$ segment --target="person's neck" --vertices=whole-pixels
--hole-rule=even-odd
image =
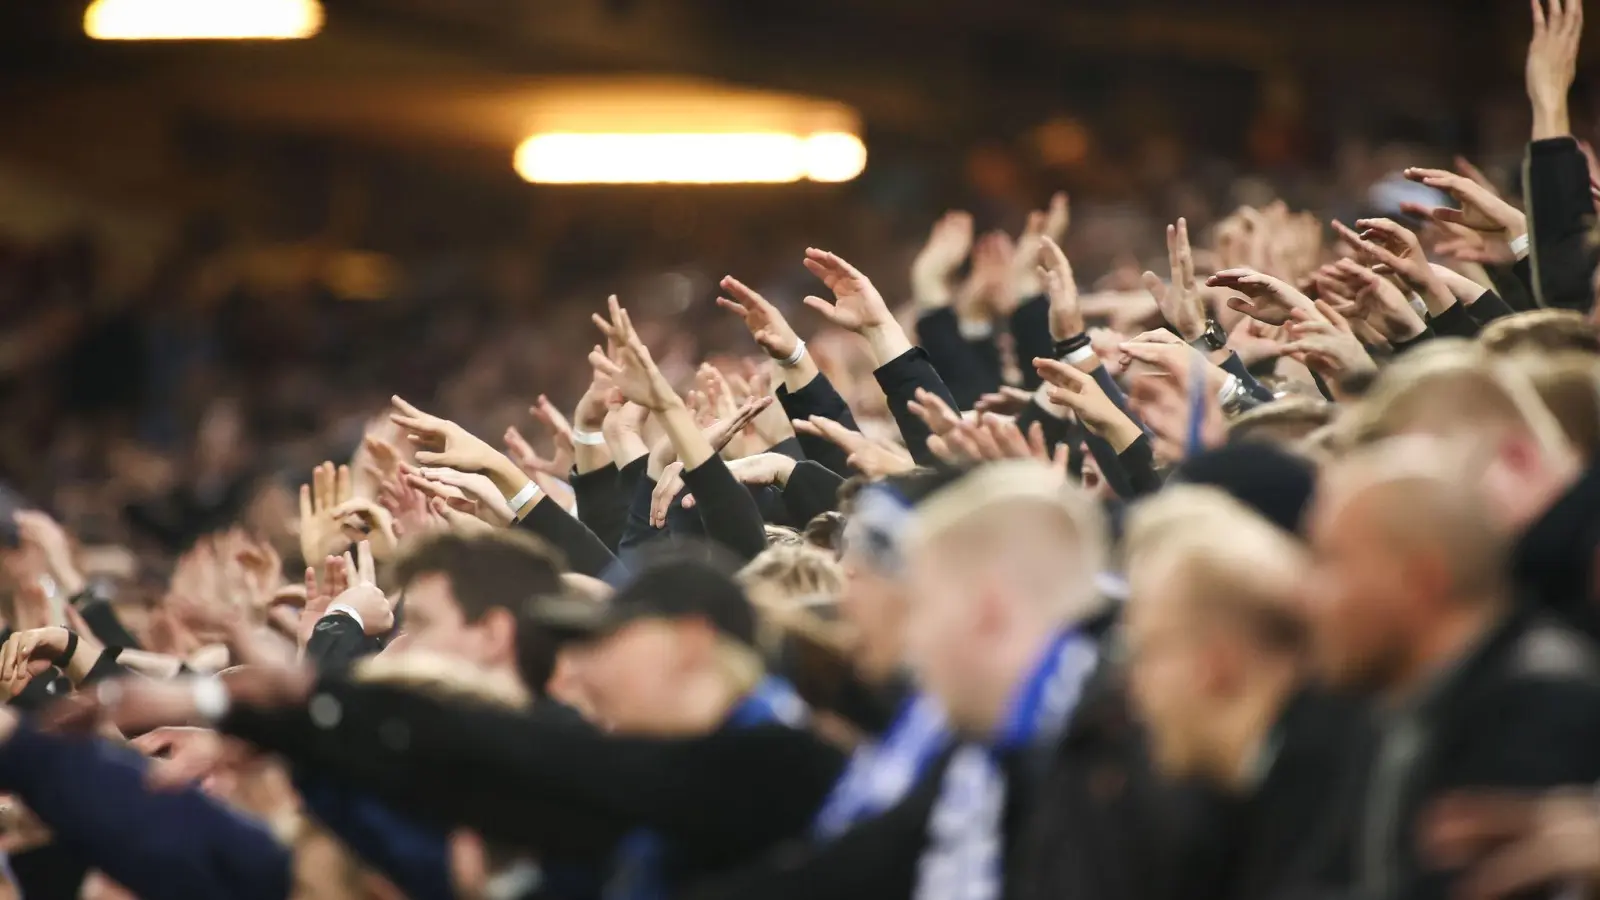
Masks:
[[[981,709],[974,709],[967,729],[983,735],[992,734],[1000,727],[1015,696],[1040,664],[1042,658],[1061,631],[1061,625],[1042,622],[1012,629],[988,654],[989,664],[982,676]]]
[[[1268,660],[1250,676],[1240,695],[1228,701],[1225,707],[1211,716],[1214,743],[1211,770],[1220,783],[1231,791],[1248,792],[1253,786],[1253,779],[1258,777],[1263,753],[1269,752],[1277,724],[1301,683],[1301,673],[1292,660]]]
[[[1432,679],[1466,656],[1480,643],[1484,636],[1502,617],[1508,606],[1503,590],[1497,590],[1475,598],[1455,598],[1449,611],[1423,629],[1409,642],[1410,652],[1384,693],[1390,703],[1401,702],[1416,695]]]
[[[721,673],[704,669],[690,675],[678,696],[674,715],[679,733],[690,735],[707,734],[721,727],[744,694],[735,688]]]

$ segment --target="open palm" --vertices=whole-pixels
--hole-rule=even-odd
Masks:
[[[834,294],[835,302],[831,303],[819,297],[811,296],[805,298],[805,304],[816,310],[835,325],[858,333],[891,323],[893,319],[885,301],[867,277],[846,261],[832,253],[812,248],[807,250],[805,265]]]

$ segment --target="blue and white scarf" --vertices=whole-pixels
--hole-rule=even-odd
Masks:
[[[832,790],[813,824],[813,837],[820,842],[831,841],[857,823],[885,811],[899,802],[918,781],[930,762],[948,743],[951,736],[944,712],[932,698],[918,694],[907,699],[880,740],[861,744],[853,754],[843,774]]]
[[[928,826],[928,845],[920,861],[913,895],[916,900],[996,900],[1003,891],[1003,830],[1006,796],[1005,774],[999,763],[999,755],[1054,741],[1064,730],[1079,701],[1084,685],[1099,661],[1095,641],[1074,630],[1059,635],[1015,695],[1004,719],[987,744],[966,743],[955,752],[945,771]]]
[[[670,895],[666,877],[669,846],[658,833],[642,829],[630,833],[623,838],[614,857],[611,872],[601,892],[602,900],[662,900]],[[794,728],[805,727],[809,710],[791,685],[784,679],[768,675],[729,713],[723,727],[737,729],[773,724]]]

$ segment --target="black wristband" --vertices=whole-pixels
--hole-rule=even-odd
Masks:
[[[67,628],[67,641],[65,649],[59,655],[55,661],[55,665],[59,668],[65,670],[70,663],[78,647],[79,641],[79,636],[73,631]]]
[[[1087,347],[1092,343],[1087,331],[1079,334],[1054,343],[1053,348],[1054,357],[1058,360],[1062,360],[1069,354]]]

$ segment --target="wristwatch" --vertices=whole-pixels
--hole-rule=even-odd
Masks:
[[[1212,352],[1221,350],[1227,345],[1227,334],[1216,319],[1208,317],[1205,323],[1205,329],[1200,336],[1189,342],[1190,346],[1202,352]]]

